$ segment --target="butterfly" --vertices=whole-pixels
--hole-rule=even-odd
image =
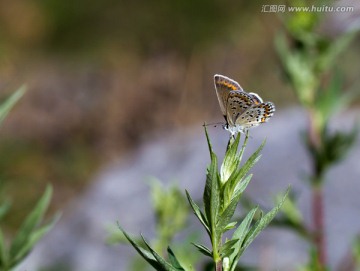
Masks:
[[[262,123],[267,122],[273,115],[275,111],[275,105],[271,102],[263,102],[262,98],[257,94],[252,92],[248,93],[243,90],[239,83],[225,76],[216,74],[214,77],[215,88],[221,111],[226,121],[224,129],[230,132],[233,137],[237,132],[245,133],[248,129],[259,126]]]

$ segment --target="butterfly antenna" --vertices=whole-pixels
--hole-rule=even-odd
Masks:
[[[214,126],[212,127],[217,127],[219,125],[223,125],[223,123],[222,122],[218,122],[216,123],[207,123],[209,124],[204,123],[203,126],[203,127]]]

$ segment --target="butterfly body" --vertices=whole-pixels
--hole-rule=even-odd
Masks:
[[[262,123],[267,122],[273,115],[275,111],[275,105],[271,102],[263,102],[262,98],[257,93],[246,93],[237,82],[225,76],[219,75],[215,75],[214,80],[216,92],[219,101],[220,107],[226,121],[224,129],[229,131],[233,135],[239,132],[244,133],[249,129],[258,126]]]

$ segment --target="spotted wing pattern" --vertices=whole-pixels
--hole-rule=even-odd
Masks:
[[[227,102],[226,113],[227,126],[234,126],[238,117],[253,106],[254,102],[252,96],[245,92],[235,91],[231,91],[229,94]]]
[[[227,113],[227,105],[228,99],[230,92],[234,91],[238,92],[242,92],[243,90],[239,84],[235,81],[225,76],[216,74],[214,77],[214,82],[217,96],[222,114],[226,117]]]
[[[239,126],[244,130],[260,125],[260,124],[268,121],[273,115],[275,111],[275,107],[273,103],[271,102],[266,102],[264,103],[256,104],[250,107],[246,110],[240,115],[237,118],[235,122],[235,126]]]

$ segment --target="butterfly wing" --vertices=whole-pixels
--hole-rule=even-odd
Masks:
[[[264,102],[263,101],[261,97],[257,94],[252,92],[250,92],[249,95],[251,95],[255,104],[259,104]]]
[[[235,122],[235,125],[240,126],[245,130],[260,125],[260,124],[268,121],[273,115],[275,111],[275,107],[273,103],[271,102],[264,102],[266,103],[255,104],[252,106],[246,109],[242,114],[238,116]]]
[[[235,81],[225,76],[216,74],[214,77],[214,82],[217,96],[222,114],[226,117],[227,113],[227,104],[229,95],[231,91],[234,91],[238,92],[243,91],[240,85]]]
[[[252,97],[252,96],[245,92],[241,91],[230,91],[228,97],[227,102],[226,113],[226,117],[228,125],[232,126],[236,125],[236,121],[238,118],[240,116],[245,112],[251,108],[254,104]]]

